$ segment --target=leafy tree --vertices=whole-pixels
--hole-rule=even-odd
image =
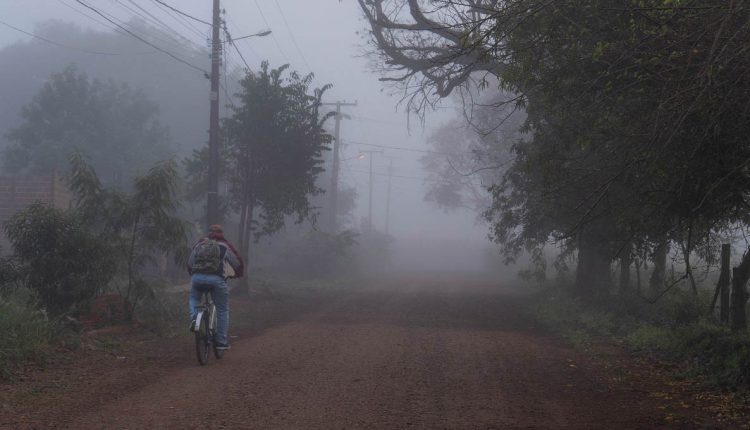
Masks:
[[[75,150],[83,151],[91,157],[94,168],[102,174],[106,174],[104,182],[118,184],[133,176],[158,160],[167,158],[171,151],[167,130],[158,121],[158,107],[140,92],[131,90],[129,86],[89,79],[86,74],[77,70],[75,66],[68,66],[64,71],[52,75],[30,103],[22,111],[23,123],[6,134],[11,144],[5,151],[4,168],[10,173],[42,173],[54,170],[65,171],[67,167],[67,155]]]
[[[331,137],[322,127],[324,121],[331,115],[320,118],[319,108],[323,94],[330,86],[310,92],[311,75],[301,77],[295,71],[285,75],[287,65],[273,70],[264,61],[258,73],[248,73],[240,83],[239,106],[232,107],[233,115],[224,121],[223,126],[226,142],[223,153],[224,177],[230,185],[228,200],[229,208],[239,214],[239,249],[247,257],[251,238],[274,233],[283,227],[289,217],[294,216],[298,223],[314,215],[310,198],[321,193],[322,189],[316,185],[316,178],[322,171],[322,153],[331,141]],[[188,164],[195,180],[206,174],[205,155],[198,151]],[[202,165],[203,169],[195,168]]]
[[[150,169],[145,175],[135,178],[132,193],[127,194],[115,189],[107,189],[102,186],[95,172],[80,153],[76,153],[71,157],[72,169],[70,184],[75,197],[75,210],[88,226],[109,244],[118,264],[116,272],[120,279],[125,279],[125,285],[114,284],[134,311],[140,301],[153,295],[153,286],[149,281],[149,267],[154,265],[158,256],[171,252],[179,260],[184,260],[186,248],[186,224],[175,215],[178,206],[176,185],[178,176],[175,162],[169,161],[160,163]]]
[[[87,228],[78,217],[71,213],[42,204],[36,203],[19,212],[5,224],[5,231],[12,244],[14,256],[18,263],[12,266],[16,276],[13,281],[25,286],[34,293],[44,308],[52,315],[58,315],[70,312],[102,291],[113,276],[115,262],[106,241]]]
[[[679,243],[688,269],[690,252],[701,242],[735,223],[746,224],[748,181],[746,131],[748,108],[741,95],[747,84],[745,51],[748,39],[748,9],[742,1],[711,7],[699,1],[632,1],[613,7],[609,1],[514,2],[436,0],[425,2],[391,0],[359,0],[372,31],[371,41],[388,80],[400,83],[412,108],[421,109],[437,98],[468,85],[487,86],[474,72],[495,74],[503,89],[516,93],[528,116],[525,138],[513,147],[517,160],[492,191],[493,205],[487,216],[493,221],[495,238],[506,245],[511,255],[522,249],[537,250],[552,237],[578,252],[578,283],[584,293],[609,284],[610,260],[617,255],[627,269],[632,250],[665,249],[663,242],[669,240]]]
[[[98,79],[103,82],[112,81],[129,85],[131,89],[142,89],[159,108],[160,123],[169,127],[174,147],[169,147],[169,155],[188,156],[192,150],[206,143],[208,120],[208,103],[205,103],[206,81],[204,74],[152,49],[126,33],[115,31],[82,28],[71,23],[58,20],[37,22],[33,32],[41,37],[84,50],[66,49],[32,38],[3,46],[0,50],[0,93],[0,144],[5,147],[2,136],[10,129],[22,124],[21,110],[43,87],[50,75],[61,72],[67,65],[75,64],[78,70],[84,71],[91,80]],[[154,27],[135,17],[124,24],[132,31],[150,40],[179,57],[201,68],[209,50],[203,45],[196,45],[161,27]],[[164,156],[145,161],[141,166],[145,169]],[[112,178],[100,171],[102,180],[108,183]],[[105,53],[110,55],[98,55],[91,52]]]

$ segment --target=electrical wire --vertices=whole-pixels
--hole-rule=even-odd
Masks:
[[[97,51],[93,51],[81,48],[65,45],[35,34],[30,32],[25,31],[21,29],[10,24],[0,20],[0,24],[5,25],[5,26],[24,34],[43,41],[52,45],[64,48],[86,53],[91,54],[111,56],[117,56],[123,54],[109,52]]]
[[[213,24],[195,17],[180,10],[166,3],[161,0],[152,0],[166,7],[179,14],[206,25],[213,27]]]
[[[279,0],[275,0],[275,3],[281,15],[284,24],[297,51],[301,57],[309,72],[312,72],[312,69],[309,64],[304,54],[300,48],[295,38],[292,30],[287,21],[284,13],[278,1]]]
[[[368,143],[342,139],[342,142],[348,143],[354,145],[359,145],[375,147],[381,148],[388,149],[411,152],[432,154],[439,155],[451,156],[472,155],[472,152],[467,152],[453,153],[436,151],[428,150],[424,150],[409,148],[377,144]]]
[[[113,20],[97,9],[81,0],[74,0],[78,3],[94,12],[106,20],[124,31],[136,39],[169,56],[179,62],[191,68],[202,72],[205,76],[209,76],[209,73],[205,70],[188,62],[188,61],[182,59],[168,51],[146,40]]]
[[[247,38],[242,38],[240,43],[249,51],[260,63],[261,57],[255,50],[252,45],[251,41]],[[234,21],[231,16],[227,14],[226,19],[229,25],[231,25],[233,29],[239,29],[239,27]]]
[[[186,20],[183,16],[178,14],[174,15],[169,9],[163,9],[157,2],[156,6],[159,11],[163,12],[172,18],[173,20],[181,25],[190,32],[198,36],[200,40],[204,40],[206,35],[195,27],[192,23]],[[160,22],[163,22],[152,14],[147,10],[143,7],[139,5],[133,0],[127,0],[133,4],[139,9],[143,11],[147,14]]]
[[[115,0],[125,8],[148,22],[149,18],[158,25],[159,25],[169,33],[173,33],[189,43],[200,46],[191,39],[185,36],[168,24],[163,21],[141,6],[133,0],[126,0],[143,13],[135,11],[123,4],[120,0]],[[197,33],[199,37],[203,38],[202,34],[186,26],[187,29],[192,32]],[[167,11],[166,13],[170,16],[174,16]]]
[[[234,48],[245,65],[247,69],[245,70],[249,71],[250,67],[241,52],[236,45],[232,39],[227,27],[226,22],[227,21],[223,21],[223,29],[228,43],[234,47]]]
[[[288,56],[285,53],[281,47],[278,41],[273,33],[270,34],[270,35],[274,41],[279,51],[279,52],[286,61],[287,63],[291,63]],[[253,0],[260,14],[262,19],[268,28],[270,28],[270,26],[257,0]]]
[[[117,33],[125,35],[126,33],[116,28],[113,29],[111,26],[86,13],[71,5],[62,0],[58,0],[58,2],[70,9],[96,23],[108,29],[109,30],[113,30]]]

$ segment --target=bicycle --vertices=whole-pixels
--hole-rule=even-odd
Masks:
[[[210,289],[203,289],[201,303],[197,309],[194,331],[197,357],[200,365],[206,365],[212,348],[216,359],[220,359],[224,356],[225,349],[217,347],[217,343],[216,339],[217,333],[217,316],[216,307],[211,298]]]

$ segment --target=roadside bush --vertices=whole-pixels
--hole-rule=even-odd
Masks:
[[[27,361],[42,361],[48,356],[54,341],[60,333],[61,329],[58,323],[48,317],[46,313],[28,304],[21,304],[16,301],[7,299],[0,299],[0,351],[0,371],[3,377],[9,377],[12,371],[19,363]]]
[[[4,226],[7,235],[11,242],[17,264],[13,276],[16,282],[31,290],[36,296],[43,308],[52,315],[59,315],[73,311],[75,307],[84,304],[109,282],[112,276],[114,264],[108,251],[106,243],[86,230],[78,217],[68,212],[40,203],[35,203],[12,217]]]
[[[333,234],[312,230],[295,241],[291,242],[280,254],[274,266],[276,271],[304,279],[315,278],[323,278],[341,274],[352,270],[353,263],[352,250],[357,244],[356,234],[350,231],[345,231],[337,234]]]
[[[707,314],[709,299],[707,295],[694,296],[691,292],[677,290],[666,295],[659,301],[652,304],[636,297],[623,298],[594,305],[566,295],[557,290],[552,293],[548,290],[536,305],[536,317],[577,346],[587,346],[594,336],[606,337],[625,344],[632,350],[653,354],[673,362],[683,364],[682,368],[687,375],[699,376],[707,383],[727,389],[740,390],[750,390],[750,337],[746,334],[733,334],[726,328],[713,323]]]

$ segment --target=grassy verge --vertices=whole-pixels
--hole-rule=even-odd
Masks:
[[[0,304],[0,377],[9,378],[17,367],[24,362],[31,362],[42,363],[64,337],[64,331],[60,323],[47,317],[45,313],[33,307],[12,299],[1,299]]]
[[[614,297],[605,302],[589,303],[569,296],[559,290],[548,290],[539,295],[534,311],[538,319],[578,347],[587,348],[593,340],[604,338],[617,342],[638,353],[649,354],[676,364],[683,375],[698,378],[715,387],[746,392],[750,391],[750,336],[746,334],[733,334],[726,328],[716,323],[713,316],[708,313],[708,298],[704,296],[696,297],[688,292],[676,291],[653,305],[637,297]]]

